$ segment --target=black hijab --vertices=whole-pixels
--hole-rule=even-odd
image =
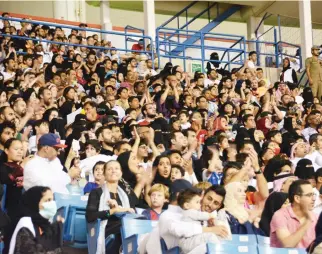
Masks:
[[[310,179],[314,179],[315,173],[314,166],[313,168],[311,160],[307,159],[302,159],[298,161],[295,171],[294,175],[298,177],[300,179],[306,180]]]
[[[120,164],[122,169],[122,178],[127,182],[128,182],[132,189],[134,189],[136,184],[136,177],[134,173],[130,170],[129,165],[128,165],[131,152],[132,151],[128,151],[123,153],[118,156],[117,160]]]
[[[50,188],[41,186],[36,186],[31,188],[22,195],[21,202],[21,208],[20,210],[21,214],[20,218],[25,217],[31,217],[34,226],[39,227],[44,231],[50,226],[50,222],[39,214],[39,203],[44,193],[48,190],[50,190]]]
[[[273,192],[267,199],[265,203],[265,204],[259,225],[261,229],[265,232],[266,236],[270,236],[270,223],[275,212],[280,209],[288,197],[288,193],[278,192]]]
[[[60,63],[56,62],[56,58],[61,55],[57,54],[54,54],[52,58],[52,60],[50,64],[46,67],[45,72],[45,81],[48,82],[53,78],[53,74],[52,67],[55,66],[56,68],[56,73],[63,70],[64,68],[64,63]]]

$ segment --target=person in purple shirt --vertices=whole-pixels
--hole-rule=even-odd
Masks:
[[[96,182],[89,182],[85,185],[84,190],[84,195],[89,195],[89,194],[92,190],[98,188],[103,182],[104,184],[104,168],[105,162],[101,161],[99,161],[94,165],[93,169],[93,173],[95,181]]]

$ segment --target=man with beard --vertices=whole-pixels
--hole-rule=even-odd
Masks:
[[[2,123],[6,121],[13,123],[15,123],[15,113],[13,109],[9,106],[5,106],[0,108],[0,123]]]
[[[39,93],[40,105],[46,107],[44,108],[48,109],[52,107],[52,102],[53,102],[52,98],[52,94],[50,90],[49,89],[45,87],[41,87],[39,90]]]
[[[186,148],[188,146],[188,142],[187,137],[185,137],[181,131],[174,131],[176,132],[172,132],[171,137],[171,150],[177,150],[181,152],[183,152]]]
[[[6,121],[1,124],[0,125],[0,156],[4,150],[4,146],[5,142],[11,138],[13,138],[15,137],[16,129],[14,123]]]
[[[94,51],[91,51],[87,56],[87,60],[86,64],[81,68],[83,68],[84,78],[84,79],[88,80],[90,77],[90,73],[92,73],[96,72],[97,64],[99,63],[96,59],[96,55]]]
[[[3,63],[4,63],[5,69],[2,73],[4,77],[4,82],[8,81],[9,80],[14,80],[14,78],[16,74],[15,72],[16,68],[16,63],[14,59],[10,58],[6,59],[5,59]]]
[[[217,211],[222,208],[226,192],[223,186],[218,185],[214,185],[210,187],[205,191],[201,204],[201,210],[204,212],[213,213],[211,212]]]
[[[114,155],[113,150],[113,146],[115,143],[113,140],[111,127],[107,126],[103,126],[99,128],[98,128],[95,134],[97,138],[100,142],[102,146],[101,151],[100,149],[100,154],[108,155],[112,156]]]
[[[142,112],[144,119],[138,121],[138,123],[147,125],[154,121],[156,119],[157,113],[156,108],[156,104],[154,103],[149,103],[142,106]]]
[[[110,128],[112,132],[112,141],[114,145],[117,142],[121,141],[123,137],[123,134],[122,134],[120,126],[116,124],[111,124],[113,125],[109,125]]]

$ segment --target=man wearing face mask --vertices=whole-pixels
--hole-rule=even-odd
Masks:
[[[44,135],[39,139],[38,144],[38,151],[33,159],[27,162],[24,168],[24,188],[27,190],[32,187],[41,185],[50,187],[54,192],[63,193],[69,194],[68,190],[65,186],[68,184],[74,179],[79,177],[80,173],[79,168],[72,167],[67,174],[63,170],[63,166],[58,158],[59,150],[68,147],[60,143],[59,137],[56,134],[50,133]]]

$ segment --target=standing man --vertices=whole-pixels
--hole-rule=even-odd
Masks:
[[[313,46],[311,49],[312,57],[306,59],[305,63],[306,71],[308,77],[309,83],[312,88],[313,96],[319,98],[317,99],[321,100],[322,92],[322,61],[318,59],[320,47],[318,46]]]

